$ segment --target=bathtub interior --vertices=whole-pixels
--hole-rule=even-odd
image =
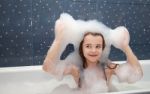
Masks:
[[[67,76],[61,81],[54,79],[48,74],[42,71],[41,66],[26,66],[22,67],[18,67],[4,68],[0,68],[0,94],[50,94],[50,92],[54,90],[57,87],[64,84],[68,84],[69,86],[69,87],[73,88],[75,87],[75,83],[73,80],[71,76]],[[139,92],[150,92],[150,75],[149,77],[150,68],[149,70],[150,64],[150,60],[141,60],[141,64],[144,72],[144,77],[139,81],[133,84],[121,83],[120,84],[114,76],[113,79],[113,83],[118,90],[118,92],[114,92],[115,94],[120,93],[128,93],[128,94],[132,92],[132,93],[134,92],[138,93]]]

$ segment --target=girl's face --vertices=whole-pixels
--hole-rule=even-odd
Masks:
[[[83,54],[85,58],[87,63],[97,63],[100,57],[101,57],[103,45],[103,40],[101,36],[94,36],[90,34],[86,36],[85,36],[82,47],[83,51]]]

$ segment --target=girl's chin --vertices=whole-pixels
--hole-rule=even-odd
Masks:
[[[98,60],[96,59],[97,60],[93,59],[95,60],[91,59],[90,59],[88,60],[92,63],[97,63]]]

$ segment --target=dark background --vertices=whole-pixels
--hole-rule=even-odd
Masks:
[[[133,51],[137,56],[141,60],[146,59],[150,59],[150,4],[150,0],[0,0],[0,67],[16,66],[37,65],[41,65],[48,49],[48,46],[50,46],[54,38],[54,25],[56,20],[62,12],[66,12],[72,15],[76,19],[81,19],[85,20],[92,19],[96,19],[102,22],[106,25],[113,29],[117,27],[122,25],[126,27],[129,31],[131,37],[130,46],[132,47]],[[111,60],[125,60],[124,54],[120,51],[112,48],[110,56],[109,56]],[[68,46],[65,52],[62,57],[62,59],[66,57],[69,52],[73,51],[73,46]]]

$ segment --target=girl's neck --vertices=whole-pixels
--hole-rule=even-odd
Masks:
[[[95,69],[97,66],[98,62],[87,62],[87,69]]]

